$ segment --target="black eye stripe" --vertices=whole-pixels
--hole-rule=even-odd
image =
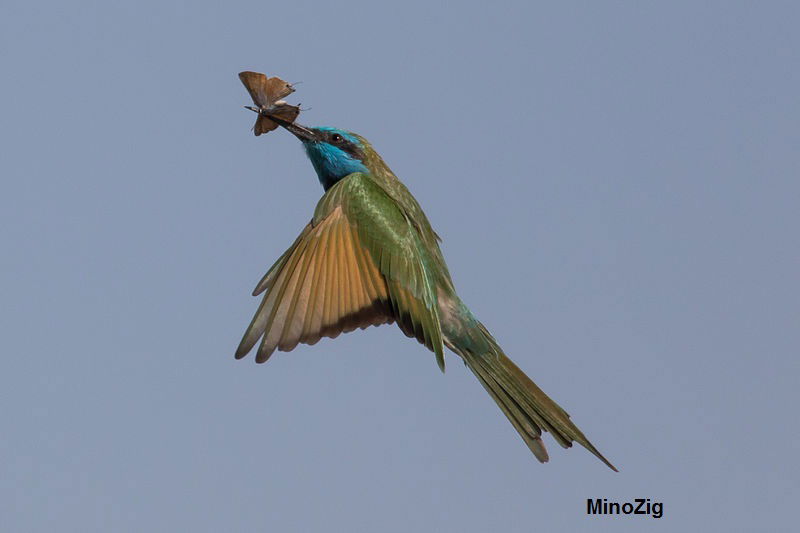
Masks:
[[[360,151],[356,145],[350,142],[345,142],[340,145],[340,148],[349,154],[357,158],[360,158]]]
[[[353,143],[349,141],[340,138],[336,145],[344,151],[353,156],[358,157],[360,156],[359,150],[357,146]]]
[[[341,149],[355,158],[361,160],[363,155],[360,148],[357,144],[350,141],[340,134],[336,133],[332,133],[327,135],[327,142]]]

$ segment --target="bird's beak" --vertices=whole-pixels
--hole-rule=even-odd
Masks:
[[[267,116],[276,123],[281,126],[294,135],[301,141],[306,142],[314,141],[316,138],[315,132],[304,126],[291,122],[286,121],[278,117],[267,115]]]
[[[300,140],[306,142],[313,141],[317,138],[315,132],[310,129],[298,124],[284,120],[269,113],[264,112],[263,110],[253,106],[244,106],[245,108],[267,117],[293,134]]]
[[[281,126],[294,135],[300,140],[304,142],[308,142],[316,140],[316,134],[311,130],[299,124],[287,122],[283,120],[270,117]]]

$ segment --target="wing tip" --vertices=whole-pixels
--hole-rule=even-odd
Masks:
[[[436,361],[439,368],[442,374],[445,374],[445,362],[443,353],[437,352],[435,353],[436,357]]]
[[[272,355],[275,350],[275,347],[268,348],[267,349],[263,343],[259,348],[259,349],[256,355],[255,362],[259,364],[265,363]]]

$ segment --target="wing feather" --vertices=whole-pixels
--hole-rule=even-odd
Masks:
[[[336,247],[338,246],[338,240],[335,232],[331,232],[330,239],[330,254],[327,261],[326,297],[324,301],[325,311],[323,318],[323,327],[333,322],[334,317],[338,303],[338,289],[336,281],[336,277],[338,273],[338,260]]]
[[[266,293],[237,350],[237,358],[243,357],[261,340],[255,361],[265,362],[275,350],[290,351],[299,343],[314,344],[322,337],[334,338],[343,332],[396,321],[405,334],[418,340],[436,353],[439,364],[443,369],[443,347],[436,295],[431,291],[435,284],[426,266],[428,259],[414,228],[397,204],[369,179],[360,174],[353,174],[329,189],[318,205],[313,219],[293,244],[276,262],[258,284],[254,293]]]
[[[304,253],[309,243],[307,238],[300,245],[291,258],[285,270],[280,273],[272,290],[267,294],[266,299],[271,303],[262,341],[257,353],[256,361],[260,363],[264,362],[271,356],[278,344],[286,314],[291,303],[291,298],[285,298],[286,294],[292,295],[296,287],[299,274],[298,266],[304,258]]]
[[[286,351],[290,351],[298,344],[302,330],[304,321],[307,311],[311,288],[312,286],[311,281],[317,256],[316,251],[319,244],[319,237],[314,237],[313,242],[309,247],[309,251],[306,252],[308,256],[304,261],[298,279],[298,288],[294,292],[294,296],[285,320],[280,340],[278,344],[279,349]]]
[[[318,294],[324,294],[325,272],[325,265],[324,258],[327,250],[329,233],[324,231],[319,237],[315,258],[315,267],[312,272],[311,289],[309,297],[309,307],[306,316],[303,321],[303,330],[304,334],[300,341],[309,344],[315,344],[320,338],[319,332],[322,321],[322,306],[318,304]],[[320,287],[322,287],[322,293],[320,293]]]

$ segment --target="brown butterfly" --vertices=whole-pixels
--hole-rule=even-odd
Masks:
[[[268,77],[264,74],[250,71],[239,72],[239,77],[251,96],[256,107],[244,106],[259,114],[253,129],[256,136],[272,131],[278,127],[278,123],[269,118],[273,116],[286,122],[294,122],[300,111],[298,106],[290,105],[281,99],[295,91],[292,85],[277,77]]]

